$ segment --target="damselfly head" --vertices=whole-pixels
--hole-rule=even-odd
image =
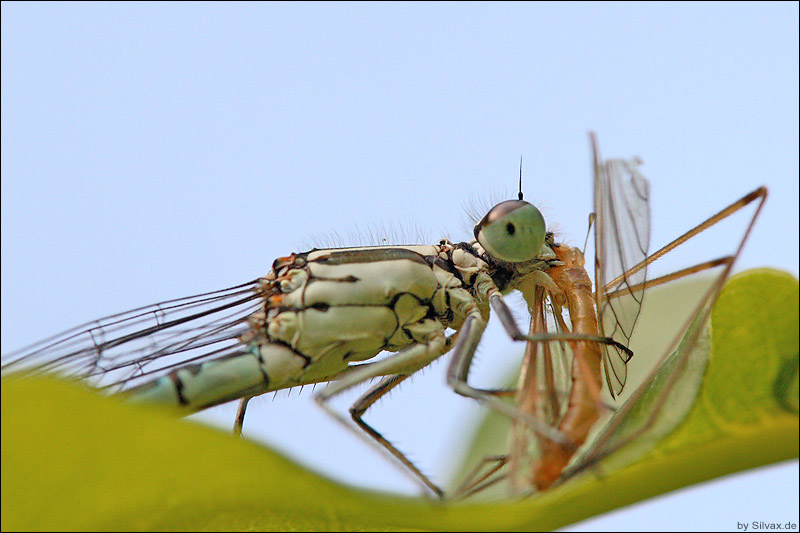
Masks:
[[[502,261],[514,263],[529,261],[535,259],[540,252],[545,239],[546,228],[544,219],[540,211],[533,205],[523,200],[508,200],[495,205],[478,223],[474,229],[474,235],[477,240],[489,254]]]

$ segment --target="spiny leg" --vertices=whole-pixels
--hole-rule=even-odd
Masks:
[[[233,428],[233,435],[236,437],[240,437],[242,433],[243,424],[246,410],[249,400],[253,398],[252,396],[241,398],[238,406],[237,413]]]
[[[371,388],[351,406],[350,413],[353,420],[360,428],[401,463],[429,488],[439,496],[444,497],[443,492],[434,484],[398,449],[362,418],[365,412],[379,399],[410,376],[410,374],[397,374],[384,377],[378,384]],[[494,456],[495,461],[504,461],[490,470],[479,479],[469,484],[473,486],[478,485],[505,465],[504,456]],[[498,388],[498,390],[484,390],[488,394],[499,396],[506,396],[515,392]],[[493,458],[486,458],[470,477],[475,477],[484,463],[488,462]],[[467,494],[459,495],[460,488],[453,498],[458,498],[472,493],[472,490]],[[497,481],[491,481],[487,486]],[[462,486],[466,486],[466,480]]]
[[[323,409],[346,427],[364,439],[371,445],[380,444],[380,449],[386,451],[404,466],[403,471],[411,474],[414,480],[435,493],[439,497],[443,497],[444,492],[417,468],[396,448],[389,443],[376,431],[361,421],[355,420],[377,399],[416,371],[426,366],[449,350],[452,337],[446,337],[441,330],[429,343],[413,345],[384,360],[357,368],[343,374],[340,379],[331,383],[324,389],[315,394],[314,399]],[[350,411],[354,421],[359,424],[358,428],[351,425],[345,417],[327,404],[331,397],[373,378],[386,376],[379,384],[371,389],[354,404]]]
[[[397,374],[384,377],[377,385],[371,388],[351,406],[350,413],[353,420],[365,433],[374,439],[377,443],[410,471],[430,489],[440,497],[444,495],[440,488],[433,483],[398,449],[393,445],[380,433],[363,420],[363,415],[370,406],[400,383],[409,377],[409,374]]]
[[[508,472],[501,472],[509,463],[513,474],[514,470],[514,463],[520,452],[517,448],[527,448],[527,439],[524,435],[529,428],[524,422],[514,421],[514,437],[509,454],[485,456],[460,484],[452,497],[457,498],[467,497],[510,477]],[[519,399],[516,404],[516,409],[531,416],[542,417],[536,408],[541,401],[536,378],[537,343],[529,342],[526,347],[518,388],[514,390],[493,391],[482,389],[484,393],[498,396],[517,395]],[[535,298],[532,299],[530,332],[545,331],[543,302],[544,287],[538,285],[535,289]],[[558,400],[552,379],[547,382],[549,386],[547,399],[550,403],[549,408],[551,413],[556,413]],[[547,343],[543,343],[543,356],[547,363],[550,356]],[[545,417],[551,427],[556,427],[555,421]]]

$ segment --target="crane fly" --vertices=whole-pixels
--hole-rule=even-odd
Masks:
[[[517,409],[557,430],[562,439],[555,440],[542,433],[534,435],[516,419],[512,421],[507,454],[486,456],[454,493],[461,496],[474,494],[506,479],[511,494],[528,494],[543,491],[590,468],[647,432],[653,425],[689,358],[713,305],[760,212],[767,195],[765,187],[754,190],[648,257],[650,223],[648,182],[639,171],[640,160],[601,159],[594,133],[590,133],[594,178],[595,291],[586,272],[582,250],[562,245],[552,247],[560,262],[543,271],[554,283],[539,283],[523,293],[531,315],[529,337],[533,339],[551,329],[564,336],[558,342],[528,341],[514,396]],[[720,271],[662,355],[646,362],[650,373],[621,398],[628,380],[628,364],[634,354],[629,345],[642,310],[646,289],[715,268]],[[755,201],[757,206],[734,253],[653,279],[647,279],[648,266],[685,242]],[[643,396],[654,395],[647,418],[631,431],[628,416]],[[671,355],[675,358],[658,392],[651,385]],[[612,339],[615,343],[571,340],[565,335],[574,333]],[[589,447],[577,453],[594,431]],[[608,399],[602,397],[602,384]]]

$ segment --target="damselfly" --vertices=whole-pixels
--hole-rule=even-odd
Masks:
[[[534,338],[550,329],[563,333],[578,333],[613,339],[615,344],[580,341],[558,342],[528,342],[516,392],[516,408],[557,429],[562,440],[556,441],[543,434],[535,435],[532,444],[528,429],[515,422],[511,432],[508,454],[488,457],[462,485],[459,494],[474,493],[508,477],[511,493],[517,494],[543,490],[586,469],[645,433],[653,424],[688,358],[715,301],[766,199],[766,188],[756,189],[648,257],[649,231],[648,183],[638,170],[639,160],[601,160],[594,135],[590,134],[594,167],[595,273],[597,290],[593,293],[581,250],[564,246],[553,248],[561,262],[545,271],[555,283],[549,286],[543,283],[524,292],[531,315],[529,338]],[[627,363],[632,352],[620,350],[620,346],[631,347],[631,339],[642,309],[646,289],[693,274],[716,270],[716,274],[686,321],[682,322],[664,352],[651,354],[642,373],[647,375],[620,399],[627,382]],[[730,255],[708,261],[650,280],[646,276],[649,265],[698,234],[756,200],[758,204],[735,251]],[[632,431],[619,431],[631,409],[647,391],[665,360],[674,350],[676,362],[652,407],[650,415]],[[592,442],[590,448],[575,456],[592,431],[598,430],[598,420],[613,411],[614,415]],[[605,378],[605,398],[601,394],[601,371]],[[562,309],[569,311],[565,321]]]
[[[492,208],[474,228],[475,240],[454,244],[445,238],[433,245],[381,246],[311,250],[276,259],[266,276],[231,288],[151,305],[88,323],[5,356],[2,371],[53,372],[79,377],[104,390],[123,393],[133,401],[172,404],[189,413],[240,398],[234,432],[240,433],[248,400],[255,395],[300,385],[328,382],[328,386],[315,394],[316,402],[351,429],[359,429],[399,461],[414,478],[437,495],[444,493],[399,450],[362,419],[365,412],[378,399],[420,369],[451,350],[453,354],[447,373],[447,383],[459,394],[485,402],[489,406],[531,427],[534,432],[558,443],[565,439],[559,431],[467,382],[473,356],[493,308],[511,338],[522,341],[550,339],[591,340],[612,345],[624,353],[628,349],[611,338],[575,333],[528,337],[521,332],[502,296],[509,292],[552,283],[546,271],[560,264],[554,240],[537,208],[522,199],[521,189],[518,199],[505,201]],[[331,397],[374,378],[382,378],[349,409],[354,425],[326,404]],[[383,351],[395,353],[383,360],[367,362]]]

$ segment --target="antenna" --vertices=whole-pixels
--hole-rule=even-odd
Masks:
[[[519,187],[518,198],[519,200],[523,200],[522,184],[522,156],[521,154],[520,161],[519,182]]]

